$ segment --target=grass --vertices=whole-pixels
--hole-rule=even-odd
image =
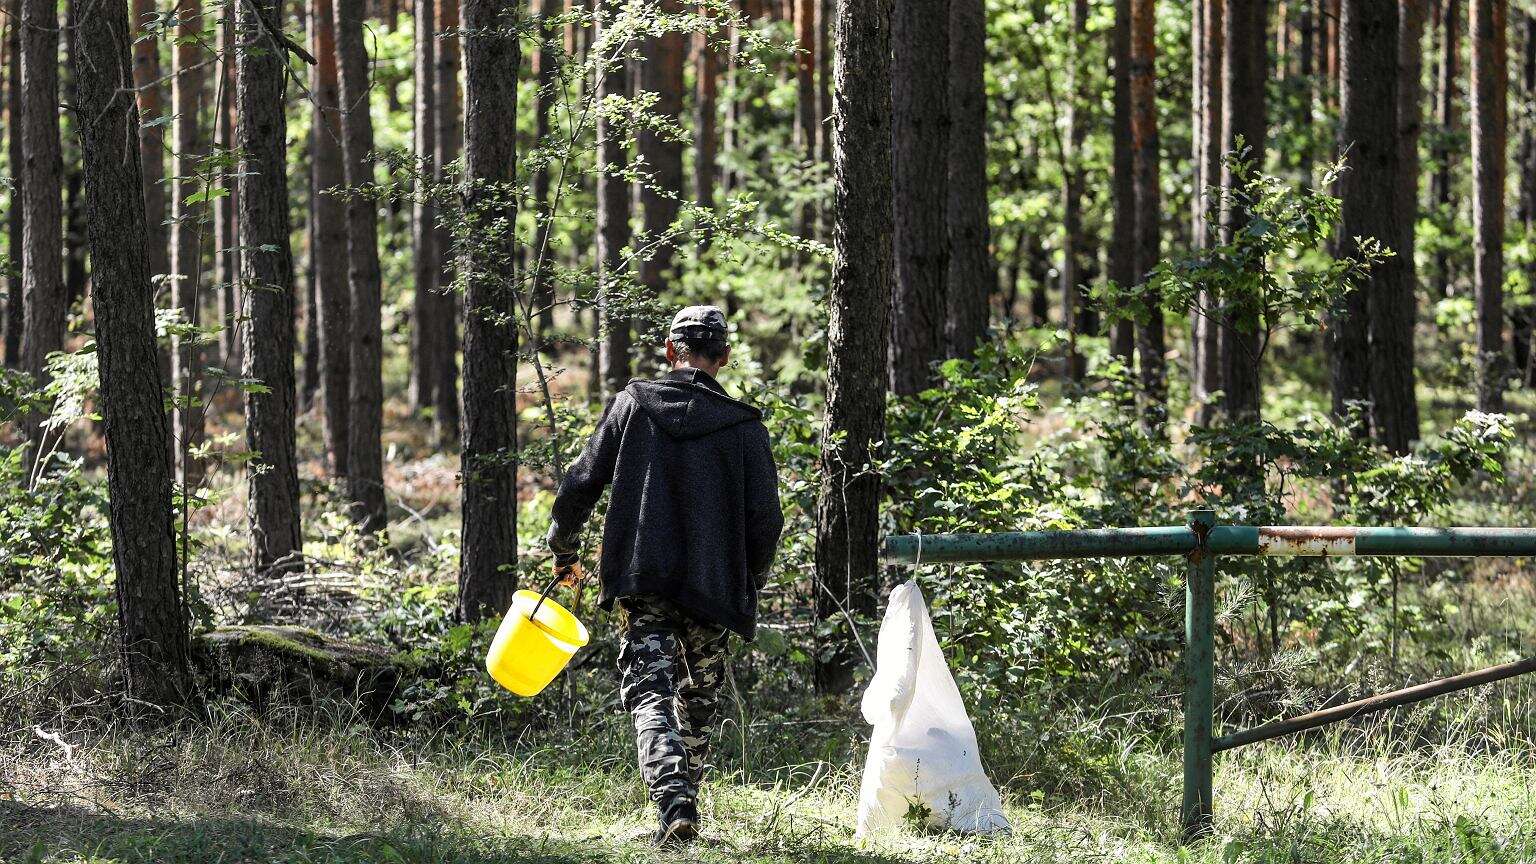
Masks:
[[[50,742],[42,729],[9,738],[0,799],[0,861],[15,862],[574,862],[700,861],[707,862],[1080,862],[1536,862],[1536,773],[1530,769],[1533,750],[1468,729],[1451,743],[1424,746],[1392,715],[1302,739],[1265,744],[1217,757],[1217,836],[1183,851],[1177,846],[1178,754],[1127,751],[1119,787],[1080,796],[1011,790],[1008,810],[1017,830],[1001,840],[899,833],[859,841],[853,835],[859,767],[854,759],[723,770],[706,787],[704,841],[681,853],[660,853],[645,844],[653,817],[631,764],[633,748],[621,717],[607,715],[581,730],[554,728],[517,734],[373,731],[341,715],[258,718],[227,706],[209,722],[158,734],[82,726]],[[763,730],[764,739],[796,736],[793,728]]]

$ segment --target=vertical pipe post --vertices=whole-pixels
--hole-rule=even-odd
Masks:
[[[1181,815],[1182,841],[1188,843],[1209,832],[1212,827],[1212,768],[1214,645],[1214,589],[1215,555],[1208,550],[1207,537],[1216,520],[1214,510],[1196,510],[1189,513],[1187,523],[1197,539],[1196,548],[1189,553],[1186,589],[1186,671],[1184,709],[1184,791]]]

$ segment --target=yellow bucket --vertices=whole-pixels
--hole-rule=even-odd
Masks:
[[[589,637],[586,627],[569,611],[546,596],[540,605],[540,593],[528,590],[519,590],[499,627],[486,657],[486,670],[494,680],[517,695],[531,697],[539,693],[562,671],[576,651],[587,644]],[[529,617],[537,606],[536,617]]]

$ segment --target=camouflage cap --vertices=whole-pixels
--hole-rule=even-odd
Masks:
[[[678,312],[672,322],[669,332],[670,338],[701,339],[725,341],[727,332],[725,315],[718,307],[705,305],[687,307]]]

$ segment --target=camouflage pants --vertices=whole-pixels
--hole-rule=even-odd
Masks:
[[[659,598],[635,597],[620,599],[620,647],[618,660],[622,705],[631,715],[636,731],[639,768],[653,800],[661,805],[678,796],[697,797],[707,755],[710,736],[717,718],[727,643],[727,630],[691,618]]]

